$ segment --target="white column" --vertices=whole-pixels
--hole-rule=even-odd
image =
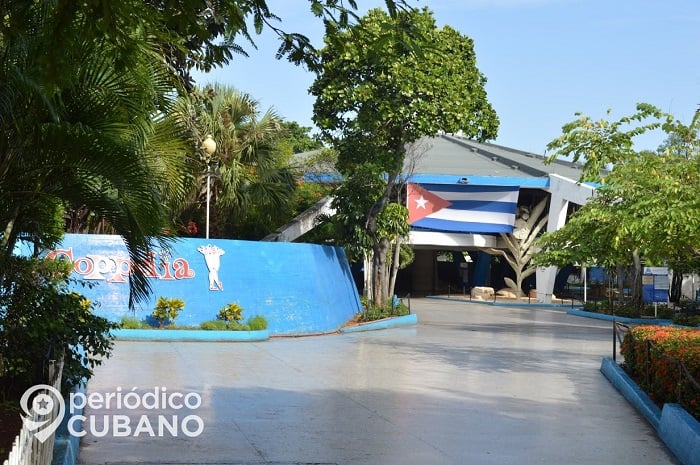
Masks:
[[[537,298],[538,302],[543,303],[551,303],[555,280],[558,269],[555,265],[546,267],[539,267],[536,272]],[[558,190],[551,193],[547,232],[552,232],[558,230],[565,224],[569,201],[565,200]]]
[[[570,201],[581,206],[587,203],[588,199],[595,194],[595,188],[591,186],[574,181],[555,174],[550,174],[550,192],[551,196],[547,230],[547,232],[553,232],[563,227],[566,222],[566,217],[568,206]],[[539,302],[546,303],[551,303],[551,299],[554,288],[556,274],[558,269],[554,266],[538,268],[536,273],[537,285],[537,298]]]

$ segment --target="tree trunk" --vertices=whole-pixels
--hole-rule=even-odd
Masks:
[[[382,305],[388,300],[388,291],[389,287],[388,278],[389,275],[388,270],[387,256],[389,249],[389,242],[386,238],[382,238],[375,244],[373,252],[373,272],[374,276],[373,283],[372,303],[375,305]]]
[[[624,299],[624,282],[625,268],[621,265],[616,265],[616,282],[618,294],[617,299],[618,303],[622,303]]]
[[[371,301],[373,294],[374,283],[373,260],[369,255],[365,254],[363,259],[364,263],[364,284],[363,295],[367,301]]]
[[[395,247],[394,254],[391,266],[391,273],[389,285],[389,290],[388,295],[391,296],[395,295],[395,286],[398,270],[400,265],[399,260],[400,260],[401,244],[401,238],[397,238],[394,247]]]
[[[683,273],[673,270],[673,274],[671,283],[670,296],[670,301],[676,304],[680,302],[682,294],[682,289]]]
[[[19,208],[15,208],[12,218],[8,222],[5,228],[2,239],[0,242],[0,247],[2,247],[2,253],[8,256],[12,255],[14,248],[16,243],[17,235],[14,230],[15,228],[15,223],[19,214]]]
[[[635,308],[641,308],[643,304],[643,289],[642,276],[643,272],[642,267],[641,260],[637,251],[635,250],[632,255],[633,255],[633,265],[634,263],[632,290],[632,301]]]

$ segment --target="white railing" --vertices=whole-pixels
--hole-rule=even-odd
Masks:
[[[50,465],[53,457],[54,439],[54,431],[43,441],[36,437],[37,431],[30,429],[29,424],[52,424],[59,413],[60,406],[58,402],[53,402],[53,408],[49,413],[41,415],[31,408],[29,416],[23,417],[23,424],[19,434],[15,439],[8,458],[4,461],[4,465]],[[63,365],[62,361],[50,361],[49,370],[49,385],[60,391]],[[37,390],[38,394],[45,394],[52,398],[56,397],[46,390]]]

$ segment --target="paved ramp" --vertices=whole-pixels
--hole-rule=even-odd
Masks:
[[[599,372],[602,357],[610,354],[612,344],[609,323],[567,315],[561,310],[503,307],[438,300],[412,300],[412,309],[420,315],[417,327],[314,337],[274,339],[263,343],[168,343],[118,342],[113,358],[98,370],[88,389],[93,393],[167,386],[168,392],[194,392],[203,402],[196,410],[205,428],[198,437],[100,437],[90,434],[83,438],[79,461],[84,464],[240,464],[435,465],[612,464],[659,465],[677,463],[647,423],[636,413]],[[121,412],[88,409],[87,416],[120,413],[134,419],[154,411],[135,409]]]

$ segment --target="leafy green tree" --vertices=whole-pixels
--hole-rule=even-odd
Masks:
[[[47,382],[49,362],[54,360],[63,362],[63,385],[65,389],[83,383],[92,376],[92,370],[110,356],[112,348],[112,339],[109,333],[118,326],[103,318],[92,314],[94,304],[79,294],[69,290],[69,276],[72,271],[72,264],[61,261],[10,257],[2,261],[4,279],[0,284],[0,373],[0,400],[17,399],[28,387]]]
[[[596,264],[609,267],[632,267],[636,302],[641,303],[641,273],[642,259],[651,264],[669,264],[680,272],[696,269],[700,255],[700,202],[697,195],[697,187],[700,182],[700,160],[697,156],[697,117],[687,126],[647,104],[639,104],[637,113],[613,123],[602,120],[595,123],[585,116],[563,127],[565,133],[549,145],[559,155],[570,155],[576,161],[585,157],[583,179],[598,179],[601,183],[595,196],[587,204],[577,211],[562,229],[545,235],[539,243],[542,249],[536,260],[539,264],[563,265],[569,263]],[[632,138],[648,130],[660,128],[670,134],[667,143],[658,154],[634,151]],[[600,168],[612,163],[612,171],[603,178],[599,177]],[[622,129],[631,123],[632,129]]]
[[[292,155],[311,151],[323,149],[323,144],[318,138],[310,135],[311,127],[300,126],[297,122],[282,121],[281,124],[283,131],[282,137],[277,144],[280,151],[291,164]]]
[[[304,35],[285,32],[277,26],[279,18],[271,12],[265,0],[212,1],[194,0],[127,2],[105,2],[101,0],[66,2],[40,0],[28,2],[0,1],[0,48],[3,58],[0,67],[0,186],[2,211],[2,253],[9,253],[18,237],[31,238],[40,246],[50,247],[58,238],[46,232],[58,229],[54,212],[57,205],[68,205],[67,223],[72,231],[105,230],[123,235],[133,260],[138,261],[148,256],[151,237],[161,241],[166,223],[161,204],[172,201],[163,196],[183,197],[186,178],[182,177],[183,148],[170,146],[176,136],[158,116],[166,113],[175,91],[191,88],[190,70],[206,70],[229,62],[236,53],[246,54],[239,42],[246,41],[254,48],[252,36],[268,26],[277,32],[281,40],[279,56],[314,67],[315,52]],[[334,0],[308,0],[312,14],[341,26],[351,23],[356,2],[339,3]],[[139,270],[130,276],[135,300],[144,297],[149,287]],[[390,11],[395,12],[404,2],[386,1]]]
[[[0,372],[40,372],[45,358],[69,350],[68,379],[80,381],[109,349],[108,323],[83,311],[80,299],[29,266],[26,273],[13,272],[13,252],[18,239],[33,241],[37,250],[53,247],[60,239],[64,220],[73,231],[95,230],[96,223],[124,237],[132,261],[146,261],[154,241],[167,246],[169,219],[164,205],[183,204],[197,176],[189,176],[187,150],[168,115],[175,94],[192,89],[191,69],[206,70],[229,62],[235,53],[246,54],[239,40],[252,41],[252,35],[269,26],[281,36],[280,56],[313,67],[317,56],[305,35],[281,31],[265,0],[182,0],[108,1],[0,0],[0,209],[0,348],[16,350],[2,353]],[[346,3],[333,0],[308,0],[312,14],[341,27],[352,22],[355,0]],[[132,291],[130,304],[147,297],[150,285],[138,266],[129,277]],[[404,2],[387,0],[387,6],[394,13]],[[30,285],[22,287],[19,274],[24,274]],[[24,381],[41,381],[31,374]],[[86,355],[78,353],[78,347],[84,347]],[[67,207],[65,218],[59,212]]]
[[[673,121],[671,117],[652,105],[640,102],[637,106],[635,113],[629,116],[625,116],[616,121],[609,121],[605,119],[594,121],[588,116],[578,113],[574,114],[579,118],[566,124],[562,128],[562,135],[547,145],[547,150],[553,151],[549,158],[550,162],[559,157],[569,157],[573,162],[583,162],[581,181],[601,181],[602,173],[612,165],[619,166],[635,159],[638,154],[634,146],[634,138],[652,130],[663,128],[669,129]],[[607,110],[607,114],[611,115],[611,110]]]
[[[65,26],[59,5],[54,11],[48,4],[46,10],[36,10],[36,16],[26,19],[27,35],[18,37],[0,35],[0,47],[5,58],[0,65],[0,195],[2,231],[0,255],[9,256],[20,238],[33,241],[39,249],[52,247],[61,236],[55,233],[60,223],[55,210],[65,205],[84,209],[107,221],[114,232],[125,238],[132,260],[138,263],[148,258],[152,240],[165,242],[162,185],[175,192],[183,188],[177,173],[181,157],[167,127],[157,115],[168,103],[164,90],[169,87],[169,78],[161,65],[162,59],[144,42],[134,53],[127,69],[118,60],[120,53],[110,41],[98,41],[81,31],[82,19],[70,19]],[[46,65],[48,50],[53,50],[51,40],[56,27],[65,31],[72,47],[49,54],[62,53],[73,65],[68,69],[55,70]],[[130,275],[133,299],[143,298],[148,290],[148,282],[141,272]]]
[[[317,66],[317,52],[303,33],[283,30],[281,18],[272,11],[265,0],[155,0],[108,2],[101,0],[87,0],[76,2],[46,0],[24,1],[1,0],[0,9],[3,13],[3,20],[0,24],[0,37],[9,42],[20,43],[40,31],[46,38],[49,52],[44,56],[43,65],[55,71],[52,76],[45,76],[47,84],[53,84],[58,80],[70,79],[70,69],[75,63],[64,51],[71,51],[80,41],[75,39],[76,27],[80,32],[80,37],[90,37],[100,41],[108,41],[112,46],[121,69],[127,69],[138,51],[146,41],[160,54],[162,63],[169,71],[176,88],[192,88],[191,70],[196,69],[204,71],[229,63],[235,56],[248,56],[247,48],[255,48],[254,36],[267,28],[276,33],[280,40],[277,56],[312,69]],[[345,27],[355,19],[356,1],[308,0],[307,5],[311,14],[323,21]],[[385,0],[386,7],[392,15],[407,7],[406,0]],[[50,17],[51,21],[46,28],[43,23],[36,24],[36,19]]]
[[[336,193],[335,202],[337,221],[344,232],[343,239],[350,256],[356,259],[367,253],[371,255],[373,288],[368,300],[382,306],[388,297],[389,284],[387,271],[390,240],[388,236],[380,233],[379,219],[387,204],[398,198],[401,174],[406,153],[412,143],[424,136],[436,134],[440,130],[455,132],[459,130],[481,141],[495,138],[498,126],[497,116],[487,100],[484,86],[486,79],[477,69],[472,40],[449,27],[437,28],[432,13],[426,9],[399,12],[393,17],[379,10],[372,10],[353,27],[342,29],[329,25],[326,32],[325,47],[321,52],[321,68],[310,90],[315,97],[314,120],[325,138],[338,151],[338,168],[346,181]]]
[[[295,189],[295,183],[291,171],[283,165],[276,143],[283,134],[282,122],[270,109],[261,115],[257,102],[249,95],[227,86],[216,85],[201,92],[187,95],[180,98],[177,106],[171,115],[190,137],[190,145],[194,148],[200,147],[207,134],[211,136],[217,144],[216,150],[207,160],[203,151],[194,151],[189,157],[190,176],[196,180],[187,203],[180,211],[179,215],[183,223],[192,218],[202,218],[207,196],[207,175],[210,183],[209,191],[211,212],[210,228],[213,236],[254,238],[261,237],[278,225],[271,226],[280,210],[286,207]]]

